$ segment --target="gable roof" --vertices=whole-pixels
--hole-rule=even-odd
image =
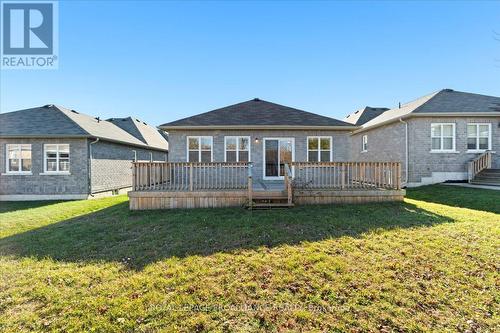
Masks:
[[[47,106],[33,108],[0,114],[0,137],[64,137],[99,138],[105,140],[149,148],[158,148],[149,146],[131,134],[110,122],[58,106],[52,105],[45,105]]]
[[[379,126],[399,120],[399,119],[414,116],[453,116],[468,115],[477,116],[500,115],[500,97],[490,96],[464,92],[456,91],[449,89],[445,89],[423,96],[415,100],[384,112],[379,116],[365,123],[359,131],[363,131],[367,129]]]
[[[149,146],[161,149],[168,150],[168,142],[158,129],[143,122],[138,119],[135,119],[131,117],[125,118],[111,118],[107,120],[117,126],[129,133],[143,142]]]
[[[386,111],[390,108],[376,107],[372,107],[366,106],[365,108],[358,110],[353,113],[346,116],[343,121],[350,123],[357,126],[360,126],[380,115]]]
[[[229,127],[236,128],[268,128],[275,127],[279,128],[296,127],[306,128],[309,127],[346,127],[346,129],[352,129],[353,125],[346,122],[324,116],[285,106],[261,100],[257,98],[255,99],[225,107],[200,114],[175,121],[161,125],[160,128],[168,129],[179,128],[225,128]]]

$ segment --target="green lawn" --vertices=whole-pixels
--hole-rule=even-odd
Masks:
[[[409,190],[404,203],[296,207],[290,210],[248,211],[241,209],[207,209],[145,212],[129,212],[125,196],[88,201],[36,203],[0,203],[0,332],[43,331],[151,332],[160,331],[219,331],[223,332],[242,331],[385,331],[469,331],[494,332],[500,327],[499,307],[500,233],[500,192],[444,186],[430,186]]]

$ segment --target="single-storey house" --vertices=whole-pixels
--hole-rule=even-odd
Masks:
[[[469,176],[468,171],[468,163],[486,151],[491,151],[491,174],[485,174],[484,178],[493,179],[500,167],[500,97],[490,96],[444,89],[391,109],[373,108],[368,107],[346,117],[344,121],[362,127],[354,131],[351,137],[350,158],[354,161],[366,161],[397,160],[402,162],[403,183],[408,186],[415,186],[457,180],[467,180]],[[481,184],[485,179],[475,179]]]
[[[0,200],[84,199],[98,195],[114,194],[129,189],[132,184],[132,160],[156,161],[167,161],[168,143],[166,139],[156,128],[136,119],[126,118],[103,120],[55,105],[47,105],[34,108],[0,114]]]
[[[281,105],[255,98],[251,100],[160,125],[160,129],[165,130],[169,136],[169,162],[253,162],[253,180],[262,183],[283,182],[285,170],[283,164],[298,161],[322,162],[345,161],[349,160],[350,132],[359,128],[359,127],[343,121]]]

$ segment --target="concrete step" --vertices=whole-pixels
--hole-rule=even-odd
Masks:
[[[472,184],[483,185],[500,186],[500,180],[496,181],[488,180],[477,180],[475,179],[470,182]]]

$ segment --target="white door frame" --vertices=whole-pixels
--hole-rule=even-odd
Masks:
[[[280,151],[279,146],[279,140],[290,140],[292,144],[292,162],[296,161],[295,160],[295,138],[291,137],[265,137],[262,141],[262,145],[263,165],[263,179],[266,180],[284,180],[284,176],[272,176],[270,177],[265,175],[266,167],[266,159],[265,142],[268,140],[278,140],[278,174],[279,172]],[[292,172],[292,176],[294,171],[292,166],[290,166]]]

